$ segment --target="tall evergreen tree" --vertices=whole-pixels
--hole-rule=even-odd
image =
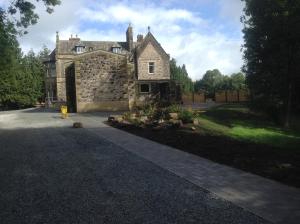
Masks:
[[[16,98],[17,84],[16,86],[17,80],[17,74],[20,70],[20,66],[21,54],[15,33],[13,24],[6,20],[4,11],[0,9],[0,106],[5,108],[10,106],[14,101],[15,96]]]
[[[177,66],[176,61],[173,57],[170,61],[170,71],[171,79],[172,79],[180,83],[182,87],[183,92],[186,93],[193,92],[194,90],[194,85],[192,79],[189,77],[185,64],[181,65],[183,66]]]
[[[242,19],[244,26],[243,30],[245,43],[244,48],[244,55],[245,63],[244,70],[247,76],[247,81],[253,95],[255,102],[261,102],[259,108],[270,107],[273,114],[275,108],[284,109],[285,113],[285,126],[289,127],[292,108],[299,107],[300,94],[299,93],[300,81],[299,77],[300,59],[300,0],[242,0],[245,1],[244,15]]]
[[[18,108],[26,106],[33,105],[41,94],[42,78],[41,79],[42,65],[41,60],[35,56],[33,52],[31,52],[23,58],[17,39],[17,35],[20,34],[25,33],[24,29],[31,25],[35,24],[38,20],[38,16],[35,12],[35,6],[33,1],[19,0],[15,0],[5,9],[0,7],[0,108]],[[58,0],[42,0],[46,6],[47,12],[51,13],[54,6],[61,2]]]

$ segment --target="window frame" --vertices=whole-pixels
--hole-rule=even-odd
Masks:
[[[152,62],[148,62],[148,74],[154,74],[155,72],[155,62],[151,61]],[[152,67],[153,72],[150,72],[150,67]],[[150,65],[150,63],[152,64],[154,65]]]
[[[77,54],[85,52],[84,51],[84,46],[76,46],[76,52]]]
[[[139,84],[139,92],[143,94],[146,94],[151,92],[151,87],[150,83],[143,83]],[[148,91],[147,92],[143,91],[142,90],[142,85],[147,85],[148,87]]]
[[[112,47],[112,52],[118,54],[122,53],[121,52],[121,47]]]

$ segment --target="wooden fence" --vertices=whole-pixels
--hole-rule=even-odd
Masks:
[[[232,91],[219,91],[215,93],[215,102],[222,103],[227,103],[225,102],[232,103],[241,102],[245,102],[249,100],[249,92],[246,90],[234,90]]]
[[[189,94],[183,94],[182,96],[182,100],[183,104],[189,105],[190,104],[204,103],[205,101],[205,94],[203,93],[191,93]]]
[[[245,102],[249,100],[249,91],[245,90],[239,90],[233,91],[219,91],[215,93],[215,102],[220,103],[230,103]],[[189,105],[190,104],[205,103],[206,101],[205,94],[203,93],[190,93],[188,94],[183,94],[182,96],[182,100],[183,104]]]

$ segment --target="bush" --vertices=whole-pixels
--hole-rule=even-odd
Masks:
[[[183,123],[189,123],[193,122],[193,118],[194,118],[193,112],[183,109],[179,112],[179,119],[182,120]]]
[[[143,115],[150,117],[153,115],[156,109],[156,105],[154,104],[148,104],[141,108],[142,112],[143,110]]]
[[[177,104],[174,104],[170,106],[167,108],[167,111],[170,113],[178,113],[182,110],[181,106]]]
[[[131,118],[131,113],[129,112],[125,112],[123,115],[123,119],[129,121]]]
[[[155,121],[162,120],[160,119],[166,120],[170,119],[170,117],[168,112],[166,108],[159,108],[159,107],[155,109],[152,115],[151,117],[150,115],[150,119]]]

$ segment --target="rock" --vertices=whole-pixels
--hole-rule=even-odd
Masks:
[[[178,118],[178,113],[169,113],[169,115],[171,118],[172,119],[177,120]]]
[[[163,124],[165,121],[162,119],[161,118],[158,122],[159,124]]]
[[[124,120],[122,116],[118,116],[115,118],[117,122],[123,122],[123,120]]]
[[[116,119],[114,115],[110,115],[108,118],[108,122],[109,120],[111,122],[116,120]]]
[[[194,125],[199,125],[199,120],[198,119],[194,119],[193,122]]]
[[[178,128],[183,126],[183,122],[180,120],[170,119],[169,121],[172,125],[174,127]]]
[[[191,127],[191,130],[195,131],[197,129],[194,127],[195,126]]]
[[[121,120],[123,121],[119,122],[125,125],[130,125],[131,123],[130,122],[126,120]]]
[[[139,116],[135,113],[132,113],[130,116],[131,119],[134,119],[138,117]]]
[[[74,122],[73,124],[73,128],[82,128],[83,126],[81,122]]]
[[[148,117],[146,116],[142,116],[141,115],[140,120],[142,123],[146,123],[148,121]]]

